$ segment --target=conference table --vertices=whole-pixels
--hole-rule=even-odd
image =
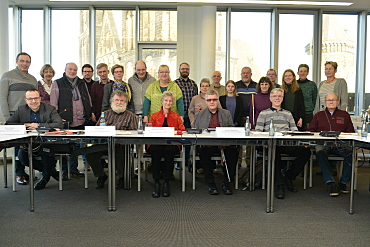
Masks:
[[[293,146],[337,145],[337,143],[345,143],[351,146],[354,154],[356,147],[370,149],[370,139],[361,137],[354,134],[345,134],[341,135],[337,138],[333,137],[323,137],[316,133],[313,135],[294,135],[277,133],[272,138],[266,133],[252,132],[251,136],[225,137],[218,137],[214,131],[197,134],[189,134],[175,135],[171,137],[149,137],[144,134],[139,134],[135,131],[116,131],[116,134],[112,136],[89,136],[82,134],[64,135],[60,135],[29,133],[26,135],[9,136],[5,135],[0,136],[0,143],[8,143],[12,142],[27,143],[31,148],[33,143],[59,144],[76,143],[103,144],[108,145],[108,211],[116,211],[115,194],[115,148],[113,148],[116,144],[120,144],[129,146],[129,144],[142,145],[152,144],[163,145],[212,145],[219,146],[238,145],[265,146],[269,146],[268,161],[268,172],[266,194],[266,213],[274,213],[274,172],[274,158],[276,145]],[[352,171],[349,213],[353,214],[354,177],[355,171],[353,164]],[[30,178],[30,211],[34,211],[34,203],[33,182]],[[125,164],[126,177],[130,176],[130,162],[126,159]],[[33,169],[32,159],[30,159],[30,177],[33,177]],[[183,192],[185,189],[185,173],[182,174],[182,184]],[[353,163],[354,165],[356,156],[353,154]],[[195,175],[195,169],[193,169],[193,183]],[[182,169],[185,170],[185,163],[182,163]],[[28,157],[32,157],[31,152]]]

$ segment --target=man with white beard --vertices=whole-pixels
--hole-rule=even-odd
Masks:
[[[116,126],[116,130],[137,130],[137,119],[135,114],[129,111],[126,111],[127,101],[128,96],[124,92],[119,90],[115,90],[112,94],[110,99],[111,105],[111,109],[104,112],[105,121],[107,126]],[[107,150],[103,150],[96,152],[92,153],[88,153],[86,156],[87,160],[93,171],[95,177],[98,177],[96,187],[96,189],[100,189],[104,187],[104,184],[108,177],[104,171],[104,168],[100,161],[99,161],[102,156],[107,154]],[[115,150],[116,169],[117,171],[116,173],[119,179],[116,186],[117,189],[123,189],[124,185],[124,179],[123,181],[124,173],[124,162],[122,162],[124,159],[124,145],[116,145]],[[99,125],[100,119],[97,121],[97,125]],[[101,145],[105,147],[107,145]]]

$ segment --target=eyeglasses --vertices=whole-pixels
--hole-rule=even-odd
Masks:
[[[17,60],[21,63],[23,63],[30,64],[31,62],[27,60]]]
[[[219,100],[217,99],[208,99],[205,101],[210,102],[215,102]]]
[[[336,99],[329,99],[327,100],[324,101],[332,102],[339,101]]]
[[[273,73],[271,74],[267,74],[267,76],[273,76],[277,75]]]
[[[158,73],[163,74],[169,74],[169,72],[167,71],[161,71]]]
[[[114,71],[114,73],[123,73],[123,71]]]
[[[184,70],[189,71],[191,69],[187,68],[182,68],[179,70]]]
[[[40,97],[36,97],[34,98],[26,98],[26,100],[30,101],[34,101],[32,100],[36,101],[40,99]]]
[[[283,98],[283,96],[281,95],[275,95],[271,96],[271,98]]]
[[[93,71],[83,71],[83,73],[93,73]]]

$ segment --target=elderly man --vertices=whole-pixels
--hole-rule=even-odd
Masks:
[[[276,82],[277,78],[277,74],[276,70],[271,68],[271,69],[268,70],[266,74],[266,75],[274,85],[275,88],[280,88],[280,85]]]
[[[236,146],[199,146],[199,152],[200,162],[204,171],[205,179],[209,186],[208,190],[210,195],[218,195],[219,193],[214,180],[213,171],[213,163],[211,160],[212,155],[221,151],[219,150],[224,150],[229,175],[231,182],[233,181],[236,173],[237,158],[238,152]],[[221,127],[235,127],[229,111],[218,107],[219,103],[218,93],[212,89],[207,92],[205,97],[206,99],[207,107],[195,115],[195,120],[194,127],[198,129],[203,129]],[[228,175],[225,166],[222,166],[224,174],[223,180],[221,186],[222,191],[226,195],[231,195],[232,191],[229,184]]]
[[[0,105],[1,111],[5,120],[12,116],[19,106],[24,104],[24,95],[27,90],[33,89],[37,89],[38,87],[37,81],[34,76],[31,75],[27,72],[31,64],[31,58],[29,54],[22,52],[17,55],[16,60],[16,68],[7,72],[5,72],[1,78],[0,85],[1,88],[0,93]],[[17,183],[23,185],[27,185],[26,179],[28,180],[28,176],[22,168],[23,167],[17,159],[15,166],[15,171],[17,178]],[[18,147],[15,152],[18,153]],[[21,180],[19,178],[26,178]]]
[[[55,108],[53,106],[42,103],[40,95],[36,89],[26,90],[25,99],[26,105],[19,106],[13,115],[7,120],[6,124],[11,125],[20,124],[25,125],[28,130],[34,130],[39,127],[62,128],[62,120]],[[43,177],[35,184],[34,188],[37,190],[45,188],[45,187],[52,175],[58,181],[58,174],[54,167],[55,162],[54,157],[48,153],[43,152],[42,146],[34,152],[37,156],[42,158],[38,160],[33,157],[34,169],[38,170],[42,173]],[[19,148],[18,157],[21,163],[22,168],[24,171],[24,166],[29,166],[28,151]],[[24,180],[24,178],[19,178],[17,175],[16,180]],[[49,148],[44,150],[50,150]]]
[[[297,192],[297,191],[292,182],[303,169],[310,157],[310,150],[305,147],[298,147],[276,146],[275,175],[275,183],[277,188],[274,196],[279,199],[285,199],[285,188],[284,184],[286,185],[288,190],[292,192]],[[288,111],[281,108],[281,104],[284,96],[284,90],[280,88],[275,88],[270,93],[270,101],[272,102],[272,106],[268,109],[262,111],[259,115],[257,121],[255,131],[269,131],[269,125],[272,116],[276,131],[296,131],[298,130],[295,124],[292,114]],[[286,172],[284,178],[281,171],[283,167],[281,160],[281,153],[297,157],[292,163],[290,167]]]
[[[334,146],[316,146],[316,153],[317,161],[322,171],[324,180],[327,185],[330,192],[329,195],[333,197],[337,196],[341,193],[350,193],[346,186],[350,181],[351,177],[352,153],[352,147]],[[325,98],[326,109],[315,114],[307,130],[316,132],[323,131],[337,131],[350,133],[354,133],[354,127],[348,112],[338,109],[339,101],[339,96],[334,93],[330,93]],[[328,157],[329,154],[336,154],[344,158],[342,175],[337,187],[334,177],[331,172]]]
[[[120,90],[117,90],[112,93],[111,98],[111,110],[105,111],[104,114],[107,127],[108,126],[116,126],[116,130],[136,130],[138,125],[137,124],[136,114],[126,110],[128,95]],[[98,151],[100,152],[88,153],[86,156],[87,160],[93,171],[95,177],[98,177],[96,185],[96,189],[104,188],[104,184],[108,177],[104,171],[104,167],[99,160],[103,155],[107,154],[107,151]],[[116,173],[119,179],[116,186],[117,189],[121,189],[124,188],[124,179],[123,181],[124,173],[124,147],[117,145],[115,151],[115,155],[117,173]],[[100,118],[99,120],[97,124],[99,124]]]
[[[136,62],[135,67],[135,74],[128,79],[128,84],[131,86],[132,90],[132,99],[134,104],[135,114],[137,115],[141,115],[143,106],[144,95],[149,85],[156,80],[156,79],[147,72],[147,67],[144,61],[140,60]]]
[[[50,97],[50,104],[56,108],[60,113],[60,115],[65,122],[69,123],[69,128],[79,130],[84,129],[85,124],[90,120],[92,114],[91,101],[87,86],[85,82],[77,76],[77,65],[74,63],[67,63],[63,75],[63,77],[56,80],[52,87]],[[72,156],[70,165],[71,167],[71,174],[77,176],[84,176],[84,174],[78,171],[78,159]],[[63,162],[63,177],[67,178],[67,167],[66,162]]]
[[[213,82],[210,86],[210,89],[216,90],[218,93],[218,95],[225,95],[226,93],[226,88],[225,86],[220,84],[220,82],[222,79],[221,73],[218,71],[214,71],[211,78]]]

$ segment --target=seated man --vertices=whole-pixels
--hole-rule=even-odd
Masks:
[[[209,184],[209,195],[218,195],[219,193],[214,180],[213,171],[213,163],[211,160],[212,154],[219,153],[222,149],[224,152],[229,174],[229,177],[228,176],[225,166],[222,166],[224,174],[221,189],[225,195],[232,195],[232,190],[230,189],[228,177],[232,181],[233,181],[236,173],[236,168],[238,156],[238,149],[234,146],[218,146],[220,147],[212,146],[199,146],[199,152],[200,162],[204,172],[206,182]],[[235,127],[229,111],[218,107],[218,92],[212,89],[207,92],[205,96],[207,107],[195,115],[194,127],[198,129],[203,129],[221,127]]]
[[[315,147],[317,161],[322,170],[324,181],[328,186],[330,191],[329,195],[333,197],[338,196],[340,192],[345,193],[349,193],[346,184],[350,182],[351,177],[352,151],[352,147],[334,146],[322,146],[320,145]],[[339,104],[339,96],[334,93],[330,93],[325,98],[326,110],[316,113],[307,130],[316,132],[323,131],[336,131],[354,133],[354,128],[349,113],[337,108]],[[328,158],[328,154],[335,154],[345,158],[341,177],[337,187],[335,180],[330,169]]]
[[[127,101],[128,97],[127,94],[120,90],[115,90],[111,95],[111,110],[105,111],[104,114],[107,127],[108,126],[116,126],[116,130],[137,130],[137,122],[136,115],[130,111],[126,111]],[[104,171],[104,165],[100,162],[100,158],[108,152],[104,150],[96,152],[87,154],[86,157],[88,163],[91,167],[94,173],[94,177],[98,177],[96,187],[96,189],[100,189],[104,187],[104,184],[108,177]],[[117,189],[122,189],[124,185],[123,176],[124,178],[124,146],[120,145],[116,145],[115,150],[115,159],[116,163],[117,175],[119,179],[116,186]],[[96,124],[99,125],[100,122],[100,117]]]
[[[288,190],[292,192],[297,192],[297,191],[292,182],[303,169],[310,157],[310,150],[305,147],[276,146],[275,175],[275,182],[276,188],[275,197],[279,199],[285,199],[285,188],[284,184],[286,185]],[[298,130],[295,124],[292,114],[288,111],[281,108],[281,104],[284,96],[284,90],[280,88],[275,88],[270,93],[270,100],[272,103],[271,107],[262,111],[258,117],[255,130],[258,131],[269,131],[270,118],[273,117],[273,122],[275,127],[275,131],[296,131]],[[281,160],[281,153],[297,157],[292,163],[290,167],[286,172],[284,178],[281,171],[283,167]]]
[[[6,122],[7,125],[11,125],[24,124],[28,130],[34,130],[40,126],[54,128],[63,128],[62,120],[55,108],[42,102],[41,101],[40,92],[34,89],[26,91],[25,97],[26,105],[19,106],[15,112]],[[38,149],[34,150],[35,156],[41,157],[41,160],[37,160],[33,158],[34,169],[38,170],[42,173],[43,177],[35,184],[34,188],[37,190],[43,189],[50,179],[50,175],[58,181],[58,174],[54,167],[55,161],[54,157],[43,151],[43,146],[37,145]],[[21,163],[22,167],[18,168],[24,170],[24,166],[28,166],[29,162],[28,151],[21,148],[18,152],[18,157]],[[17,176],[16,180],[22,179]],[[44,150],[50,150],[48,147]]]

